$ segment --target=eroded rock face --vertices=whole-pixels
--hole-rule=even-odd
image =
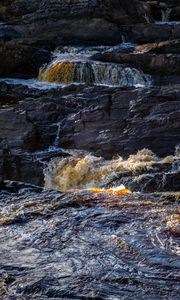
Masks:
[[[28,122],[27,118],[26,113],[22,111],[20,112],[16,112],[11,108],[6,110],[2,110],[0,113],[0,122],[1,140],[4,145],[7,141],[7,146],[10,148],[18,148],[33,149],[35,132],[35,128],[31,122]]]
[[[143,88],[139,89],[133,88],[126,89],[120,88],[115,88],[75,86],[46,91],[36,90],[35,95],[33,90],[20,86],[18,91],[16,85],[6,85],[5,93],[10,97],[16,90],[16,95],[20,94],[23,100],[12,109],[2,109],[1,113],[7,124],[7,129],[5,132],[2,125],[2,137],[8,139],[10,145],[13,132],[8,124],[13,118],[17,121],[17,114],[26,120],[30,127],[31,139],[26,132],[26,127],[18,129],[23,131],[22,140],[25,146],[29,143],[25,140],[31,140],[29,148],[33,149],[33,135],[35,140],[35,149],[40,149],[51,146],[56,136],[56,130],[59,122],[63,120],[61,128],[59,131],[59,146],[67,148],[77,148],[92,151],[106,157],[111,157],[118,153],[124,156],[131,154],[144,147],[152,149],[156,153],[161,156],[173,153],[175,145],[179,142],[179,86],[156,88]],[[32,125],[35,130],[33,134]]]
[[[162,157],[174,153],[175,146],[180,142],[179,137],[179,86],[155,88],[116,88],[92,86],[87,87],[83,85],[73,85],[62,88],[58,87],[47,90],[40,90],[21,85],[17,85],[1,82],[1,93],[2,105],[6,98],[12,101],[13,108],[4,106],[0,109],[1,119],[1,157],[4,162],[1,168],[1,173],[4,173],[5,178],[23,180],[37,184],[43,182],[43,164],[38,162],[34,161],[34,151],[45,150],[53,146],[68,149],[80,149],[90,151],[109,159],[118,154],[124,157],[134,154],[139,150],[143,148],[147,148],[152,150],[158,155]],[[28,157],[23,156],[23,151],[31,151]],[[28,176],[28,169],[32,162],[31,175]],[[39,172],[35,175],[35,170],[38,165]],[[56,156],[64,155],[55,153]],[[21,170],[19,173],[15,170]]]
[[[128,53],[124,53],[118,48],[111,51],[96,54],[91,58],[106,62],[112,62],[122,64],[127,64],[134,67],[142,69],[147,74],[163,76],[172,75],[175,77],[180,75],[180,65],[179,44],[179,40],[174,40],[170,41],[167,41],[159,43],[152,43],[134,46],[134,50]]]
[[[143,22],[145,13],[150,17],[150,10],[148,4],[144,3],[143,6],[140,1],[131,1],[131,5],[127,5],[126,1],[105,1],[67,1],[39,1],[33,0],[29,1],[23,0],[25,1],[11,1],[8,3],[3,5],[1,9],[1,18],[5,21],[14,20],[16,26],[20,26],[21,35],[22,39],[25,32],[26,38],[35,42],[43,41],[47,45],[54,44],[54,45],[71,42],[103,43],[116,43],[121,41],[121,35],[118,25],[132,23]]]
[[[166,155],[171,152],[179,139],[178,105],[179,106],[178,96],[174,89],[165,91],[156,89],[152,90],[145,89],[139,93],[138,90],[118,91],[110,95],[106,95],[102,96],[100,104],[83,109],[79,113],[69,116],[62,127],[61,135],[62,136],[60,145],[64,147],[80,148],[93,151],[96,153],[110,158],[115,154],[120,153],[124,156],[131,154],[144,147],[149,148],[159,155]],[[172,140],[170,137],[172,134]]]

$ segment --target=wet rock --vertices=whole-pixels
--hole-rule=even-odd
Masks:
[[[176,228],[170,224],[170,220],[177,220],[178,205],[174,198],[169,200],[161,195],[143,195],[133,194],[124,198],[86,192],[68,193],[64,194],[54,191],[38,190],[34,187],[21,184],[5,183],[5,187],[0,193],[0,206],[3,205],[3,210],[0,215],[1,255],[1,273],[0,278],[1,288],[0,293],[2,300],[4,297],[4,290],[8,292],[9,298],[22,299],[29,297],[33,299],[50,299],[67,297],[73,299],[98,298],[102,299],[111,298],[141,298],[150,299],[179,298],[179,283],[177,279],[179,268],[178,245],[178,237]]]
[[[35,90],[24,86],[6,85],[2,84],[4,91],[2,95],[7,92],[6,88],[9,87],[8,94],[10,97],[16,90],[16,95],[20,94],[24,100],[17,104],[14,109],[2,109],[1,113],[4,118],[19,116],[19,111],[24,111],[28,121],[35,130],[35,144],[33,144],[32,134],[30,140],[26,134],[22,138],[26,146],[22,145],[21,147],[26,148],[44,149],[52,146],[56,138],[57,132],[59,141],[57,146],[68,148],[77,148],[92,151],[102,156],[111,158],[114,154],[119,154],[126,157],[130,154],[134,153],[143,148],[148,148],[158,155],[163,156],[174,153],[174,148],[179,141],[179,86],[156,88],[113,88],[93,86],[92,87],[80,86],[71,86],[63,89],[59,88],[48,90]],[[13,132],[7,129],[6,135],[11,140]],[[6,139],[3,124],[2,128],[4,138]],[[24,133],[24,129],[19,125],[19,129]],[[60,122],[62,123],[58,133],[58,127]]]
[[[175,8],[174,6],[171,13],[171,16],[172,20],[176,20],[179,21],[180,19],[180,7],[178,4]]]
[[[117,176],[116,180],[109,182],[111,183],[106,186],[117,186],[121,184],[123,184],[129,189],[133,191],[144,193],[163,192],[167,192],[171,191],[178,192],[179,190],[180,171],[174,172],[168,172],[159,170],[158,169],[159,173],[156,173],[154,169],[154,172],[152,171],[134,175],[132,174],[121,174]]]
[[[50,47],[54,46],[55,47],[59,44],[82,42],[85,43],[107,43],[111,44],[120,42],[122,40],[118,25],[125,24],[137,23],[146,21],[146,18],[151,19],[151,12],[148,4],[133,0],[128,6],[125,0],[120,3],[116,0],[110,1],[77,1],[72,3],[68,1],[38,1],[33,0],[29,1],[24,0],[22,1],[11,1],[8,3],[4,3],[1,9],[1,19],[8,22],[9,20],[17,26],[20,26],[20,32],[25,33],[26,39],[30,39],[32,44],[42,42]]]
[[[20,77],[31,77],[36,76],[40,67],[49,60],[50,55],[49,51],[55,49],[58,45],[77,44],[88,45],[116,44],[125,40],[139,43],[156,42],[171,39],[176,39],[180,38],[179,31],[179,24],[169,25],[153,24],[151,5],[146,1],[133,0],[130,4],[125,1],[85,1],[87,0],[74,2],[62,1],[38,1],[33,0],[29,1],[24,0],[18,1],[3,1],[0,12],[0,17],[3,21],[0,25],[1,37],[0,54],[2,58],[0,64],[0,76],[7,77],[7,76]]]
[[[35,146],[35,129],[33,125],[30,121],[28,121],[26,116],[26,112],[20,111],[21,112],[16,112],[12,109],[8,109],[6,110],[2,110],[0,113],[0,121],[1,141],[0,139],[1,144],[1,148],[8,153],[11,149],[16,148],[33,149]]]
[[[79,148],[94,151],[95,153],[109,158],[118,153],[126,157],[142,148],[149,148],[159,155],[162,156],[170,154],[173,150],[179,139],[178,129],[179,131],[178,110],[179,103],[177,99],[177,95],[175,89],[169,90],[162,88],[162,90],[157,89],[151,90],[142,89],[141,91],[136,90],[124,91],[117,91],[112,95],[107,97],[111,100],[102,101],[100,105],[96,105],[91,107],[82,109],[79,113],[67,117],[66,121],[62,127],[61,134],[62,138],[60,144],[63,147]]]
[[[7,152],[14,148],[27,149],[33,149],[35,146],[35,128],[31,122],[32,121],[28,121],[27,117],[26,112],[22,111],[14,111],[13,109],[9,108],[10,109],[2,110],[0,112],[0,133],[1,131],[0,137],[1,147]]]
[[[135,49],[141,53],[122,53],[118,50],[114,50],[114,51],[97,54],[92,58],[95,59],[106,62],[111,62],[130,65],[128,66],[139,68],[143,70],[143,72],[154,75],[172,75],[176,76],[180,74],[180,55],[166,54],[160,54],[142,53],[141,49],[145,49],[145,46],[142,46],[135,48]]]
[[[34,155],[26,153],[13,153],[16,151],[11,151],[8,155],[4,153],[4,154],[0,156],[0,157],[2,164],[0,167],[0,171],[3,175],[4,180],[5,179],[21,181],[28,183],[35,184],[33,185],[43,186],[44,182],[44,177],[43,172],[44,164],[36,159]]]
[[[20,37],[21,36],[20,31],[19,33],[13,25],[11,25],[4,23],[0,23],[0,40],[3,41],[7,41],[12,39],[16,39]]]
[[[15,97],[20,100],[12,107],[3,106],[0,111],[1,117],[1,155],[3,163],[0,174],[4,173],[6,179],[24,180],[36,184],[43,185],[43,163],[33,159],[38,151],[44,151],[48,153],[48,148],[53,146],[60,147],[67,149],[80,149],[89,151],[109,159],[118,154],[125,158],[143,148],[148,148],[161,157],[174,153],[175,146],[180,142],[179,137],[179,86],[164,87],[158,88],[117,88],[79,85],[71,85],[64,88],[58,87],[50,89],[36,89],[20,84],[14,84],[2,82],[0,84],[2,98],[9,97],[7,99]],[[48,155],[44,154],[45,157],[52,158],[56,156],[63,155],[52,148]],[[37,151],[25,155],[27,151]],[[45,161],[41,154],[39,158]],[[147,188],[148,192],[153,189]],[[177,184],[173,184],[175,189]]]

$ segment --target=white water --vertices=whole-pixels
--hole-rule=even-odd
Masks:
[[[112,51],[112,49],[125,49],[134,47],[132,43],[123,43],[112,47],[112,46],[81,47],[63,47],[59,49],[52,53],[53,59],[51,63],[41,68],[40,73],[56,64],[59,64],[65,62],[69,62],[75,65],[73,76],[73,80],[65,84],[64,82],[59,82],[40,81],[36,79],[29,79],[3,78],[0,79],[0,82],[4,82],[16,85],[23,85],[32,88],[41,90],[54,89],[58,87],[64,87],[68,84],[90,83],[91,84],[110,86],[130,86],[141,87],[149,85],[151,81],[150,76],[145,75],[142,71],[134,68],[126,67],[128,66],[112,63],[105,63],[97,61],[92,60],[91,57],[96,54],[105,51]]]
[[[172,10],[171,8],[167,8],[166,10],[161,10],[162,20],[162,22],[168,22],[169,21]]]

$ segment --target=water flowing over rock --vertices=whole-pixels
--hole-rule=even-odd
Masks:
[[[121,172],[138,172],[145,171],[152,168],[153,165],[158,162],[158,158],[150,151],[145,149],[140,151],[135,155],[130,156],[127,161],[123,161],[123,157],[120,157],[111,161],[105,161],[101,158],[88,155],[84,157],[77,157],[77,153],[75,152],[74,156],[59,161],[57,160],[52,160],[47,168],[44,172],[45,176],[45,188],[55,188],[64,191],[75,189],[84,189],[104,186],[108,182],[113,180],[113,177],[117,177],[117,174]]]
[[[0,195],[0,204],[3,208],[0,214],[1,260],[0,293],[2,299],[13,298],[18,300],[28,298],[39,300],[63,298],[70,299],[98,298],[103,299],[125,299],[129,298],[138,299],[178,299],[179,293],[179,250],[178,239],[179,235],[178,220],[178,208],[175,196],[170,198],[159,195],[150,195],[146,196],[129,194],[125,197],[122,197],[100,193],[83,192],[64,194],[53,191],[44,191],[28,186],[17,185],[15,189],[9,185],[9,192],[4,191]]]
[[[57,158],[52,158],[44,170],[45,188],[58,190],[62,191],[85,190],[91,189],[96,191],[100,188],[106,187],[112,191],[118,187],[123,183],[128,188],[134,191],[153,192],[154,190],[159,191],[168,191],[172,190],[177,191],[179,190],[178,182],[180,178],[180,169],[179,165],[180,157],[176,152],[174,156],[169,156],[160,159],[151,151],[147,149],[142,149],[134,155],[130,155],[128,159],[126,160],[119,156],[118,158],[110,160],[105,160],[101,157],[97,157],[90,154],[71,150],[68,157],[59,159]],[[163,171],[163,179],[161,173]]]
[[[90,83],[98,84],[114,86],[123,86],[148,85],[150,81],[148,77],[141,72],[136,69],[113,64],[104,63],[96,62],[92,63],[86,62],[55,62],[42,69],[39,74],[38,79],[41,81],[53,82],[65,84],[70,83],[83,83],[92,84]]]
[[[0,192],[0,300],[53,300],[57,299],[100,300],[152,300],[179,299],[180,286],[179,282],[180,228],[179,206],[180,194],[180,29],[180,11],[179,0],[148,1],[143,0],[1,0],[0,7]]]
[[[99,52],[103,50],[103,48],[87,48],[82,49],[72,47],[68,48],[64,48],[59,52],[54,53],[55,57],[51,63],[43,67],[40,71],[38,78],[41,81],[53,82],[65,84],[74,83],[99,84],[103,85],[118,86],[125,86],[146,85],[150,84],[150,78],[142,73],[144,72],[137,69],[128,67],[121,65],[109,63],[103,63],[96,61],[90,60],[92,54],[94,55]],[[109,49],[106,46],[105,49]]]
[[[161,10],[162,16],[162,22],[168,22],[169,21],[172,10],[172,8],[166,8],[165,10]]]

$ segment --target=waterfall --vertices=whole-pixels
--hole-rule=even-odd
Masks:
[[[58,124],[57,122],[57,131],[56,136],[54,142],[54,146],[55,148],[59,146],[60,138],[60,134],[62,122],[61,120]]]
[[[44,171],[45,181],[45,188],[54,188],[61,191],[65,191],[73,189],[83,189],[100,187],[106,184],[116,177],[119,172],[133,172],[147,170],[152,168],[157,162],[161,162],[155,154],[151,151],[147,149],[142,149],[135,154],[130,156],[126,161],[121,157],[107,161],[100,157],[96,157],[90,154],[80,155],[76,154],[65,158],[58,159],[54,159],[50,161],[47,167]]]
[[[60,83],[68,84],[67,83],[73,82],[73,78],[74,70],[75,66],[74,63],[68,62],[58,62],[54,61],[56,62],[52,62],[52,64],[46,66],[41,69],[38,78],[41,81],[53,82]]]
[[[92,66],[90,63],[86,62],[80,62],[75,64],[74,78],[74,82],[81,83],[94,83],[95,81],[95,76],[93,71]]]
[[[162,18],[162,22],[168,22],[169,21],[172,10],[172,8],[168,8],[165,10],[161,10]]]
[[[148,81],[147,77],[140,71],[134,68],[127,67],[119,64],[98,62],[92,61],[84,61],[78,62],[74,61],[70,62],[62,62],[56,61],[42,68],[40,71],[38,79],[42,81],[61,83],[84,83],[101,85],[120,86],[126,86],[145,85]]]
[[[123,45],[125,42],[126,44],[126,38],[124,34],[121,35]]]
[[[104,85],[115,86],[133,86],[138,85],[143,86],[150,82],[149,80],[149,76],[146,76],[142,71],[135,68],[130,68],[125,65],[116,63],[104,62],[97,61],[91,59],[95,54],[105,52],[103,51],[113,50],[112,46],[107,46],[81,47],[61,47],[60,49],[53,53],[54,57],[52,61],[48,64],[42,67],[40,70],[38,78],[39,81],[46,82],[62,84],[80,83],[81,84],[85,83],[88,84]],[[114,47],[119,49],[124,48],[131,48],[133,44],[127,43],[123,43],[119,45]],[[127,37],[123,33],[122,40],[124,36],[124,42]]]

